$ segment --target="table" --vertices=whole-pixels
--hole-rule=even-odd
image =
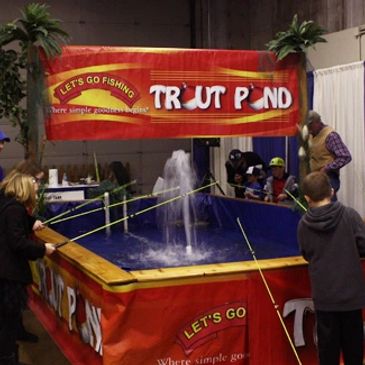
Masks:
[[[100,186],[97,184],[76,184],[74,185],[70,185],[66,186],[64,185],[50,186],[46,186],[44,196],[46,201],[68,201],[85,200],[88,190]]]

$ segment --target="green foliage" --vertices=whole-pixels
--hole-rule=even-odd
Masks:
[[[44,183],[42,183],[39,188],[37,196],[37,204],[33,212],[33,215],[39,219],[43,220],[45,215],[46,207],[45,193],[45,189],[46,187]]]
[[[29,47],[40,47],[48,57],[52,57],[61,53],[60,43],[65,42],[68,38],[68,34],[60,28],[60,21],[56,19],[51,18],[46,4],[30,3],[25,7],[24,11],[21,11],[22,17],[4,25],[0,29],[0,48],[14,41],[18,41],[22,47],[23,51]]]
[[[29,81],[30,74],[33,74],[33,78],[39,77],[40,71],[35,69],[36,62],[34,61],[34,57],[38,57],[38,49],[42,49],[47,57],[52,57],[61,53],[60,42],[64,42],[68,38],[68,34],[60,28],[60,22],[56,19],[52,19],[48,11],[48,6],[44,4],[30,3],[21,12],[22,17],[1,26],[0,27],[0,118],[6,118],[11,122],[13,126],[18,126],[20,131],[16,139],[20,143],[24,146],[25,154],[27,156],[29,152],[30,136],[30,120],[32,113],[24,107],[27,94],[27,85]],[[15,49],[9,49],[9,44],[16,43]]]
[[[326,31],[322,28],[312,21],[304,21],[299,25],[297,13],[295,14],[291,23],[287,31],[278,32],[275,36],[274,39],[267,43],[267,49],[274,52],[279,60],[281,60],[291,53],[305,52],[307,48],[314,46],[317,42],[328,42],[322,36]]]
[[[11,122],[13,126],[18,126],[20,130],[17,141],[23,145],[26,145],[26,138],[28,130],[27,123],[26,124],[27,113],[22,102],[26,94],[26,83],[21,74],[21,70],[25,68],[25,62],[24,55],[13,50],[5,50],[0,48],[0,118],[6,118]]]

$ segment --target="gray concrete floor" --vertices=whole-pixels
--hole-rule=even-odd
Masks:
[[[19,353],[21,362],[28,365],[69,365],[70,363],[65,357],[39,322],[31,311],[32,310],[26,310],[23,315],[23,319],[24,327],[29,331],[35,334],[39,337],[39,343],[33,343],[19,342],[19,347],[20,351]]]

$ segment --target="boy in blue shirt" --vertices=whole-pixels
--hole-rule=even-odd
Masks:
[[[245,193],[244,192],[245,198],[257,200],[262,200],[263,198],[263,194],[262,187],[258,180],[260,176],[260,170],[254,166],[250,166],[246,171],[247,182],[245,186],[246,186]]]

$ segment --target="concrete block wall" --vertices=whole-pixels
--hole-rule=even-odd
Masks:
[[[312,19],[326,29],[328,33],[338,32],[338,31],[358,26],[365,23],[365,2],[361,0],[309,0],[305,1],[295,0],[249,0],[249,14],[248,18],[250,22],[249,32],[250,36],[250,42],[249,47],[252,49],[265,49],[265,44],[279,31],[286,30],[292,19],[293,15],[297,13],[300,21]],[[241,5],[246,2],[242,1]]]

